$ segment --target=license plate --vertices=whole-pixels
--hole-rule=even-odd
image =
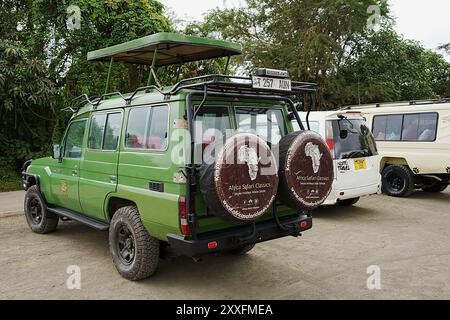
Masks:
[[[366,159],[365,161],[365,159],[362,159],[358,160],[354,160],[355,170],[363,170],[367,169]]]
[[[271,78],[267,77],[253,76],[252,79],[253,88],[260,89],[274,90],[283,91],[291,91],[291,80],[289,79]]]

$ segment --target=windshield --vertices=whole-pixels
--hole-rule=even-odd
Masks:
[[[344,119],[332,121],[333,134],[335,157],[337,159],[352,159],[377,155],[377,151],[373,136],[363,119],[350,119],[344,118]]]

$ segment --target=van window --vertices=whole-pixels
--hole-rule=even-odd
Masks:
[[[436,137],[438,115],[435,113],[423,113],[421,114],[389,115],[375,116],[373,122],[373,134],[376,140],[381,141],[434,141]]]
[[[88,144],[88,149],[101,150],[116,150],[119,138],[121,125],[121,113],[112,113],[110,114],[100,114],[92,116],[89,135]]]
[[[135,108],[130,110],[127,127],[125,144],[127,148],[137,149],[158,150],[162,150],[167,147],[168,131],[168,119],[169,115],[168,112],[169,108],[166,104],[162,106],[146,107]]]
[[[255,108],[250,108],[248,107],[242,108],[237,107],[236,110],[236,115],[238,127],[238,131],[243,132],[254,132],[266,141],[272,144],[277,144],[287,132],[283,114],[281,109]]]
[[[405,115],[404,118],[403,128],[402,135],[402,141],[434,141],[436,137],[437,118],[437,114],[433,113],[429,113],[425,114],[413,114]]]
[[[342,119],[340,120],[332,120],[332,124],[334,145],[335,159],[350,159],[373,156],[378,154],[377,151],[372,134],[363,119]]]
[[[82,120],[80,121],[76,121],[71,124],[69,128],[65,139],[64,156],[66,158],[81,158],[82,154],[82,148],[83,140],[86,124],[86,120]]]

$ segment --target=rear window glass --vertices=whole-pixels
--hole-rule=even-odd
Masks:
[[[336,159],[350,159],[373,156],[377,154],[375,143],[372,135],[364,120],[356,119],[341,119],[341,120],[332,120],[333,135],[335,156]]]
[[[196,141],[208,144],[215,141],[216,135],[220,132],[224,138],[226,136],[227,130],[231,130],[231,123],[229,113],[227,107],[213,106],[207,106],[200,109],[200,110],[196,117],[195,126],[195,133]]]
[[[238,131],[243,132],[250,132],[255,133],[266,141],[272,144],[277,144],[287,132],[283,114],[281,109],[257,108],[245,107],[238,107],[236,110],[236,115],[238,127]]]

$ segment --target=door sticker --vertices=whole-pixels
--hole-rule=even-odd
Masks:
[[[66,180],[61,180],[60,183],[60,190],[63,195],[67,195],[68,191],[68,186]]]
[[[350,167],[348,161],[346,160],[342,161],[337,162],[337,166],[339,171],[350,171]]]

